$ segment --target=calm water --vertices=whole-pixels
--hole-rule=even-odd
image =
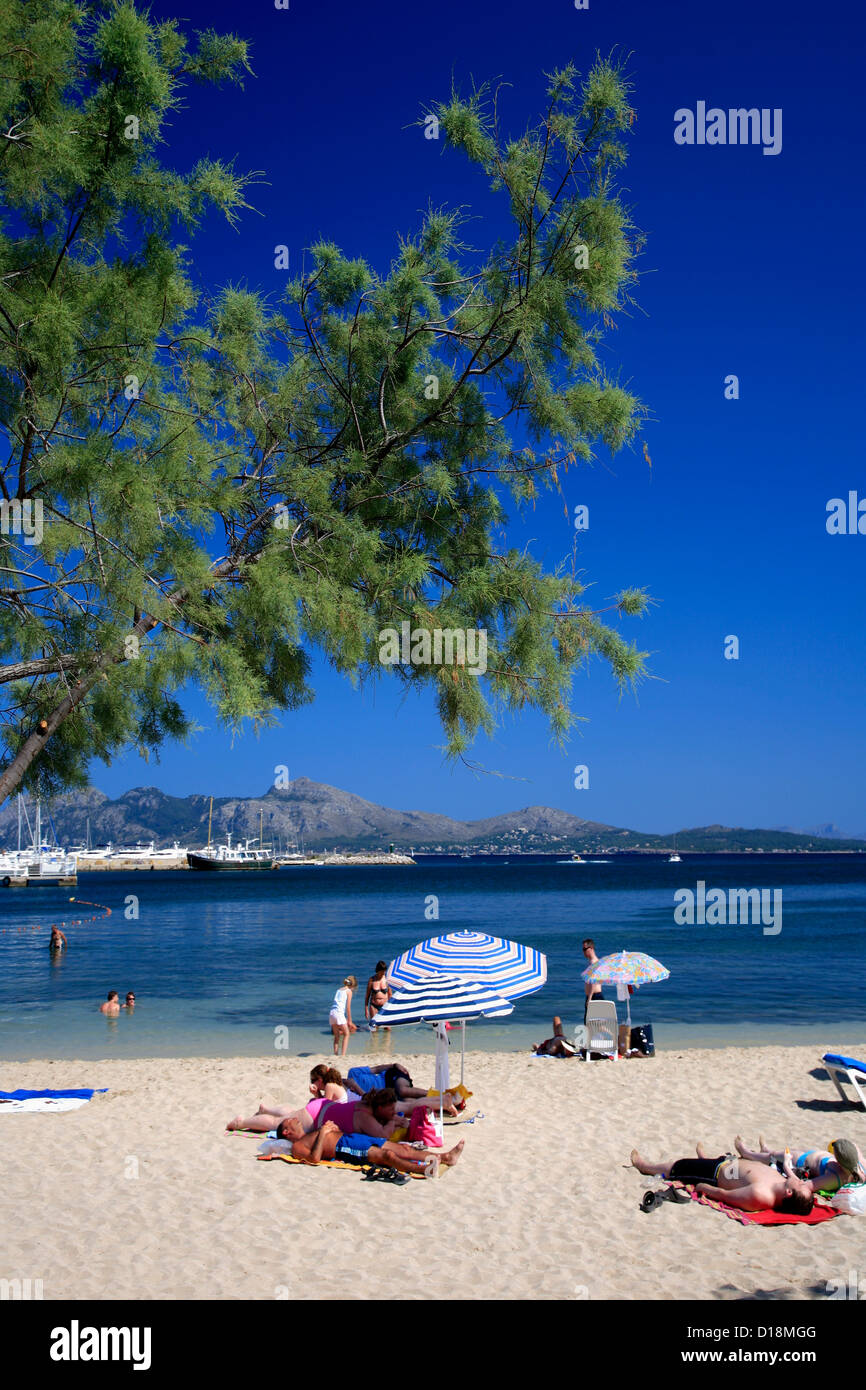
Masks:
[[[328,1009],[344,974],[354,973],[362,983],[354,1021],[363,1018],[363,988],[374,964],[435,933],[467,927],[509,936],[537,947],[548,955],[547,987],[518,1003],[510,1019],[470,1025],[469,1047],[519,1049],[549,1035],[553,1013],[570,1027],[583,1018],[582,938],[593,935],[600,956],[621,949],[645,951],[669,967],[670,980],[641,989],[632,1002],[632,1021],[652,1020],[658,1047],[770,1041],[864,1048],[866,1026],[866,861],[847,857],[691,859],[682,865],[632,860],[577,866],[525,862],[421,860],[416,867],[306,868],[259,874],[134,873],[81,875],[76,896],[112,907],[110,919],[65,928],[70,945],[60,960],[48,958],[48,924],[95,911],[69,902],[70,890],[0,888],[0,1056],[8,1058],[186,1055],[273,1055],[275,1027],[289,1027],[289,1052],[322,1054],[329,1048]],[[765,936],[760,925],[680,926],[673,923],[674,891],[700,879],[710,887],[782,889],[782,933]],[[136,1013],[108,1021],[96,1011],[109,988],[136,991]],[[394,1030],[390,1046],[402,1053],[433,1050],[429,1028]],[[350,1044],[350,1056],[387,1048],[388,1039],[359,1032]],[[429,894],[438,898],[439,920],[424,918]],[[124,917],[128,895],[138,897],[138,920]]]

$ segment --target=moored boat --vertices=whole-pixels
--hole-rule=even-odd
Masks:
[[[210,871],[255,870],[271,870],[274,866],[274,860],[271,853],[262,849],[250,848],[251,844],[256,844],[257,840],[245,840],[243,845],[232,846],[230,832],[225,844],[208,846],[201,850],[187,852],[187,863],[191,869]]]

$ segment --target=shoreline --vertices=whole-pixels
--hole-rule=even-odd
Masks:
[[[255,1043],[247,1051],[237,1050],[237,1037],[232,1033],[216,1035],[203,1027],[198,1051],[169,1050],[177,1045],[170,1037],[162,1047],[142,1042],[140,1052],[117,1050],[117,1044],[126,1040],[119,1031],[128,1020],[93,1018],[94,1026],[111,1029],[110,1038],[90,1048],[81,1046],[80,1036],[73,1044],[69,1065],[87,1066],[141,1062],[232,1062],[267,1065],[274,1061],[301,1062],[309,1058],[324,1060],[344,1071],[352,1066],[373,1065],[411,1055],[423,1067],[432,1062],[435,1050],[433,1034],[420,1036],[420,1030],[412,1029],[410,1036],[401,1040],[400,1029],[391,1030],[390,1036],[362,1034],[371,1046],[351,1045],[347,1057],[335,1058],[331,1052],[329,1035],[322,1029],[291,1030],[303,1037],[289,1048],[275,1052],[272,1046]],[[732,1036],[732,1025],[671,1025],[654,1022],[655,1056],[646,1059],[628,1058],[627,1063],[649,1063],[672,1054],[706,1054],[713,1056],[729,1051],[756,1053],[768,1048],[789,1052],[807,1049],[816,1062],[827,1050],[866,1057],[866,1022],[837,1019],[799,1025],[733,1025],[742,1029],[743,1037]],[[513,1025],[514,1041],[503,1039],[501,1027],[488,1046],[478,1046],[473,1027],[468,1028],[466,1058],[534,1058],[530,1047],[550,1034],[550,1023]],[[65,1060],[56,1052],[6,1051],[0,1045],[0,1064],[7,1073],[13,1068],[43,1064],[54,1065]],[[451,1033],[451,1067],[460,1063],[460,1030],[456,1026]],[[571,1038],[575,1028],[566,1026],[566,1037]],[[217,1050],[224,1042],[226,1051]]]
[[[241,1065],[245,1067],[258,1063],[267,1067],[291,1064],[297,1066],[312,1065],[319,1061],[332,1064],[344,1073],[352,1066],[370,1066],[395,1060],[423,1071],[432,1066],[435,1053],[432,1046],[427,1050],[392,1048],[386,1053],[351,1053],[346,1057],[334,1057],[327,1046],[320,1049],[301,1052],[272,1052],[257,1054],[148,1054],[135,1057],[110,1055],[98,1058],[45,1056],[22,1059],[0,1058],[6,1067],[56,1066],[76,1068],[106,1065],[111,1067],[154,1063],[161,1065],[206,1063],[215,1066]],[[821,1066],[820,1057],[813,1051],[821,1044],[801,1041],[789,1043],[733,1043],[698,1046],[671,1044],[648,1058],[619,1058],[617,1063],[642,1063],[646,1066],[674,1056],[698,1060],[705,1054],[717,1061],[719,1052],[748,1053],[807,1051],[814,1059],[815,1068]],[[466,1048],[465,1067],[493,1060],[512,1062],[521,1058],[530,1062],[541,1061],[545,1063],[561,1059],[538,1058],[524,1049],[474,1049]],[[848,1055],[847,1049],[866,1053],[866,1025],[859,1041],[835,1044],[833,1050]],[[451,1081],[460,1072],[460,1048],[454,1045],[451,1054]],[[597,1065],[581,1063],[577,1067],[592,1069]],[[865,1130],[866,1111],[860,1110]],[[608,1065],[600,1061],[599,1066],[606,1070]]]
[[[668,1051],[639,1064],[569,1063],[507,1053],[467,1052],[466,1075],[475,1122],[445,1127],[446,1146],[465,1140],[465,1152],[444,1181],[411,1183],[402,1189],[362,1182],[355,1172],[256,1162],[257,1140],[223,1133],[230,1116],[251,1113],[264,1093],[294,1105],[304,1102],[310,1066],[328,1053],[299,1058],[35,1060],[6,1067],[7,1087],[108,1086],[108,1091],[72,1113],[0,1115],[0,1162],[11,1219],[5,1223],[0,1277],[42,1278],[45,1299],[279,1299],[407,1300],[815,1299],[857,1264],[862,1253],[862,1219],[843,1215],[818,1227],[750,1228],[698,1204],[642,1214],[640,1197],[656,1183],[637,1174],[628,1161],[632,1146],[651,1157],[685,1155],[698,1139],[725,1153],[739,1132],[747,1141],[818,1145],[847,1134],[863,1147],[866,1113],[841,1105],[813,1047]],[[412,1248],[425,1251],[424,1260],[369,1259],[384,1226],[398,1222],[412,1232]],[[419,1084],[432,1084],[432,1057],[394,1050]],[[53,1205],[50,1226],[44,1221],[45,1154],[50,1152]],[[117,1260],[116,1241],[133,1246],[135,1260]],[[459,1057],[452,1056],[452,1082],[459,1076]]]

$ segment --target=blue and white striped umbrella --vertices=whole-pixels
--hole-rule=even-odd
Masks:
[[[507,999],[514,1000],[540,989],[547,980],[547,958],[539,951],[507,939],[469,930],[462,930],[429,939],[414,946],[395,959],[389,968],[388,979],[396,988],[434,973],[458,975],[474,980]],[[460,1017],[455,1012],[450,1017]]]
[[[432,1023],[436,1025],[436,1052],[435,1085],[440,1097],[440,1120],[442,1115],[443,1095],[449,1089],[448,1038],[444,1023],[452,1019],[464,1022],[462,1032],[461,1083],[465,1058],[465,1020],[483,1017],[503,1017],[513,1012],[513,1004],[476,981],[458,976],[433,973],[421,979],[413,980],[393,992],[391,997],[375,1015],[376,1028],[407,1024]]]
[[[425,1023],[437,1023],[452,1020],[505,1016],[513,1012],[513,1004],[480,983],[454,975],[432,975],[416,980],[394,991],[391,997],[375,1015],[376,1027]]]

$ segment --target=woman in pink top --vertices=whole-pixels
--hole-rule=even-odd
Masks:
[[[389,1138],[396,1126],[396,1094],[388,1088],[367,1093],[361,1100],[343,1103],[325,1102],[319,1110],[316,1119],[316,1129],[320,1128],[326,1120],[337,1125],[343,1134],[359,1133],[382,1139]]]

